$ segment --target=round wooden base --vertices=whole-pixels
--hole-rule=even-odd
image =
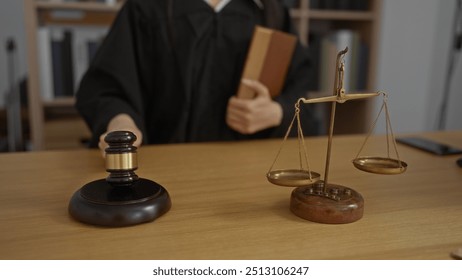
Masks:
[[[340,185],[328,184],[324,192],[324,181],[319,181],[310,185],[294,189],[291,195],[290,210],[296,215],[304,219],[318,223],[335,224],[342,224],[354,222],[362,218],[364,207],[364,201],[361,195],[352,189]]]
[[[116,187],[112,186],[104,179],[94,181],[85,185],[74,194],[70,201],[68,209],[71,216],[80,222],[96,225],[114,227],[129,226],[152,221],[164,214],[171,208],[171,201],[168,192],[160,185],[152,181],[141,178],[128,187]]]

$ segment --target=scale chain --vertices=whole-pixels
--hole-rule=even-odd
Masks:
[[[356,156],[356,158],[358,158],[363,149],[365,145],[372,133],[374,129],[383,110],[384,108],[385,110],[386,124],[386,130],[387,150],[387,155],[389,159],[390,157],[390,136],[393,143],[394,148],[397,158],[400,169],[402,166],[399,155],[395,139],[391,124],[388,108],[387,103],[388,97],[387,93],[383,92],[378,92],[383,95],[383,100],[382,105],[376,118],[371,126],[367,135],[363,143]]]
[[[268,173],[271,172],[278,158],[294,124],[295,120],[297,120],[297,131],[299,146],[299,152],[300,170],[303,170],[302,154],[302,150],[300,146],[303,146],[303,152],[306,166],[307,166],[310,181],[311,179],[312,181],[312,175],[310,169],[310,165],[308,159],[307,152],[305,144],[303,132],[300,120],[300,110],[299,103],[298,101],[295,105],[295,111],[294,116],[285,135],[282,143],[281,144],[279,149],[273,162],[269,169]]]

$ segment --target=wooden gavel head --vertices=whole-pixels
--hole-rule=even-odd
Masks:
[[[137,140],[136,135],[129,131],[114,131],[107,134],[104,140],[109,146],[105,149],[106,159],[106,171],[110,173],[106,180],[110,184],[115,187],[125,187],[133,185],[134,182],[138,180],[138,176],[133,172],[138,168],[137,157],[137,148],[132,144]]]
[[[148,179],[140,178],[133,172],[138,168],[137,159],[137,148],[132,144],[136,141],[136,137],[131,131],[115,131],[107,134],[105,140],[109,146],[105,149],[106,155],[106,171],[110,173],[107,178],[94,181],[87,184],[74,193],[69,204],[69,213],[77,220],[89,224],[114,227],[127,226],[153,221],[167,212],[171,206],[170,196],[165,188],[157,183]]]

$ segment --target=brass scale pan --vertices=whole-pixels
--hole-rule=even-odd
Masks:
[[[308,185],[318,181],[320,177],[320,173],[312,172],[307,170],[299,169],[282,169],[278,170],[274,170],[267,173],[267,177],[268,181],[276,185],[283,186],[292,187],[296,187]]]
[[[312,184],[320,179],[320,174],[315,172],[301,169],[281,169],[268,172],[267,177],[268,181],[276,185],[282,186],[295,187]],[[397,159],[380,157],[358,157],[352,161],[354,166],[358,169],[362,171],[378,174],[400,174],[406,171],[407,167],[406,163]]]
[[[379,174],[400,174],[406,171],[407,167],[407,163],[396,159],[391,158],[377,157],[358,157],[352,161],[355,167],[360,170],[367,172]]]

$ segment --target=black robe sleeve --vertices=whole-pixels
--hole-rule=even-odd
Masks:
[[[91,147],[97,147],[100,135],[105,132],[109,121],[118,114],[124,113],[131,116],[144,135],[146,131],[144,121],[144,101],[141,92],[146,85],[141,84],[143,73],[150,73],[147,64],[140,63],[140,59],[148,59],[149,53],[143,50],[149,48],[151,35],[145,34],[149,28],[142,30],[140,26],[147,26],[148,22],[139,22],[145,21],[142,14],[132,5],[131,1],[127,1],[126,5],[122,7],[109,33],[102,44],[81,82],[76,97],[76,108],[81,114],[92,131]],[[135,51],[135,46],[144,46]]]
[[[97,147],[100,135],[106,131],[108,123],[115,115],[124,113],[130,115],[143,134],[143,142],[148,144],[193,141],[210,141],[281,137],[285,134],[294,113],[294,105],[298,98],[306,95],[308,88],[309,63],[307,51],[298,42],[282,93],[276,100],[283,107],[283,118],[280,126],[264,130],[252,135],[241,135],[226,126],[225,117],[227,100],[234,94],[237,87],[254,24],[263,24],[260,9],[254,5],[252,1],[242,0],[233,0],[220,14],[218,29],[226,33],[224,37],[225,47],[211,68],[214,75],[209,86],[206,79],[193,83],[193,69],[202,69],[193,67],[198,48],[202,32],[199,27],[205,24],[202,18],[215,21],[219,15],[214,13],[203,0],[179,0],[174,2],[172,19],[176,41],[170,38],[167,10],[167,0],[148,1],[142,0],[128,0],[120,10],[109,32],[83,78],[76,96],[76,107],[92,131],[90,147]],[[308,108],[303,108],[302,112],[303,130],[312,135],[315,127],[313,116]],[[288,11],[285,9],[282,31],[295,33]],[[211,57],[204,46],[201,54]],[[192,94],[201,94],[196,98],[192,98]],[[192,104],[190,100],[197,100],[198,104]],[[195,130],[200,130],[201,134],[196,135]],[[210,77],[210,75],[199,75],[199,77]],[[233,19],[231,23],[227,18]]]

